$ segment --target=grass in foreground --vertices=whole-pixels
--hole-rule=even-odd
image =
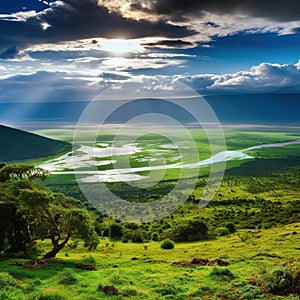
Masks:
[[[299,269],[300,265],[299,256],[300,246],[300,222],[286,226],[265,230],[246,230],[215,240],[199,242],[175,244],[175,248],[170,250],[164,250],[160,248],[160,243],[152,242],[141,244],[124,243],[103,239],[97,251],[87,252],[79,245],[77,249],[66,248],[55,260],[48,260],[46,265],[40,268],[28,269],[11,265],[16,260],[12,259],[1,261],[0,284],[0,299],[127,299],[122,296],[107,296],[101,291],[104,286],[113,286],[121,292],[128,294],[134,299],[299,299],[299,295],[290,295],[286,294],[282,296],[271,293],[269,277],[276,283],[274,276],[282,275],[287,270]],[[170,266],[174,262],[185,260],[189,261],[195,257],[228,261],[231,265],[224,267],[203,266],[196,268],[190,267]],[[97,271],[85,271],[74,268],[77,263],[89,264],[97,267]],[[49,246],[44,241],[43,248]]]

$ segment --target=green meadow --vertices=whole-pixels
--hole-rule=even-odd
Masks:
[[[79,187],[74,174],[53,174],[43,181],[36,181],[56,193],[62,193],[80,200],[91,215],[100,242],[96,250],[88,251],[75,234],[57,256],[33,267],[25,263],[28,259],[19,255],[2,255],[0,262],[0,299],[58,299],[167,299],[300,299],[300,144],[280,147],[256,149],[244,152],[253,158],[242,160],[227,160],[225,174],[220,187],[213,200],[199,208],[211,167],[201,166],[194,191],[180,208],[163,218],[152,222],[140,223],[121,222],[108,217],[86,200]],[[173,135],[180,139],[182,132],[170,132],[166,139],[158,129],[157,134],[148,134],[133,141],[134,132],[128,132],[119,139],[125,145],[136,141],[139,150],[132,154],[115,156],[120,167],[125,166],[129,162],[131,168],[141,168],[161,164],[160,158],[166,165],[180,163],[181,159],[177,149],[167,148]],[[122,182],[106,182],[106,187],[115,194],[130,202],[152,202],[167,194],[176,186],[180,169],[166,169],[161,180],[153,186],[141,189]],[[225,129],[224,134],[228,151],[242,150],[254,146],[299,140],[299,133],[293,131]],[[195,141],[201,161],[210,158],[211,154],[206,133],[197,129],[190,129],[189,133]],[[73,138],[73,130],[39,130],[37,134],[70,142]],[[116,131],[108,128],[97,140],[99,150],[111,145]],[[40,240],[30,258],[40,258],[51,246],[48,238]],[[86,130],[82,144],[91,145],[96,133]],[[172,241],[170,249],[160,248],[165,239]],[[102,171],[111,170],[113,163],[97,167]],[[138,171],[138,175],[147,176],[154,171]],[[99,157],[96,162],[107,161],[114,157]],[[93,270],[83,270],[77,265],[89,266]],[[195,178],[184,177],[187,184]],[[104,191],[101,195],[104,199],[110,196]],[[196,163],[186,158],[187,163]],[[193,264],[198,259],[203,263]],[[90,170],[86,167],[80,170]],[[158,159],[150,162],[151,158]],[[74,155],[83,155],[79,152]]]

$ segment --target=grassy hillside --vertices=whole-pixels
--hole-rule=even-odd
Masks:
[[[0,161],[7,162],[27,160],[43,158],[54,156],[61,153],[71,150],[71,145],[65,142],[58,141],[54,140],[34,134],[15,129],[1,125],[0,126],[0,136],[1,140],[0,155]]]
[[[0,262],[0,282],[5,288],[0,291],[0,299],[88,299],[92,300],[101,299],[152,299],[176,300],[191,299],[228,299],[232,300],[243,299],[288,299],[292,300],[299,299],[299,295],[289,291],[288,274],[294,271],[294,281],[299,279],[299,258],[299,223],[266,230],[247,230],[214,240],[190,243],[177,243],[172,250],[161,250],[159,242],[147,242],[143,244],[125,243],[103,239],[97,250],[93,252],[86,252],[81,244],[75,249],[71,246],[62,251],[57,259],[49,260],[43,265],[36,268],[32,267],[17,266],[14,262],[23,263],[24,259],[10,259]],[[197,266],[183,263],[173,266],[173,262],[190,261],[195,258],[209,259],[211,261],[218,259],[229,263],[229,265],[215,268],[214,266]],[[121,293],[126,293],[127,297],[120,295],[105,295],[102,289],[106,286],[113,286]],[[81,270],[77,268],[78,264],[86,264],[95,266],[98,270],[92,271]],[[243,234],[248,239],[240,239]],[[45,242],[43,248],[50,246]]]

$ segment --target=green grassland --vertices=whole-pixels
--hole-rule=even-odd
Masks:
[[[208,177],[210,167],[201,167],[195,190],[182,207],[163,219],[149,223],[135,224],[117,222],[102,214],[86,200],[78,186],[75,175],[52,175],[42,183],[55,192],[62,193],[80,199],[95,217],[97,231],[101,237],[101,242],[96,251],[89,252],[79,243],[77,247],[76,237],[55,259],[46,261],[46,265],[36,268],[28,268],[12,265],[17,258],[5,258],[0,261],[0,299],[127,299],[121,295],[105,295],[101,288],[105,286],[112,286],[136,299],[300,299],[300,259],[300,145],[292,145],[287,147],[258,149],[246,152],[254,159],[231,161],[227,162],[225,175],[220,188],[213,200],[201,209],[199,205]],[[228,150],[241,150],[255,145],[284,142],[299,139],[299,133],[288,131],[284,132],[234,129],[225,129],[225,136]],[[124,199],[134,202],[150,202],[159,199],[166,194],[176,185],[179,169],[171,169],[166,171],[162,181],[150,188],[139,189],[124,183],[106,183],[109,189]],[[161,241],[167,238],[174,239],[174,231],[195,221],[203,222],[208,228],[207,235],[201,241],[175,242],[175,249],[165,250],[160,248]],[[138,141],[143,147],[142,151],[132,155],[129,160],[132,167],[148,166],[149,162],[138,161],[137,158],[150,157],[154,154],[149,150],[169,142],[159,137],[148,135]],[[193,258],[220,259],[231,264],[225,267],[205,266],[196,267],[170,266],[173,262],[193,260]],[[205,132],[192,128],[190,132],[196,142],[202,159],[210,158],[210,151]],[[42,130],[37,133],[71,142],[73,130]],[[114,130],[110,129],[97,138],[97,142],[110,143],[114,135]],[[285,290],[285,285],[292,285],[287,276],[288,272],[293,272],[293,279],[299,286],[298,292]],[[78,263],[96,266],[97,271],[85,271],[74,268]],[[92,141],[94,133],[87,131],[85,135],[85,145]],[[167,160],[179,154],[172,150],[163,157]],[[49,246],[47,241],[43,241],[39,251],[44,252]],[[119,227],[121,234],[112,235],[112,226]],[[131,140],[132,135],[129,131],[123,138],[125,143]],[[180,132],[172,133],[180,138]],[[192,178],[185,177],[187,184]],[[109,197],[103,192],[100,197]],[[110,165],[101,167],[105,171]],[[148,172],[141,173],[147,176]]]
[[[120,292],[125,292],[134,299],[282,299],[300,299],[297,295],[278,296],[268,292],[268,279],[275,270],[295,269],[300,267],[299,255],[300,235],[300,223],[295,223],[266,230],[244,230],[227,237],[221,237],[215,240],[189,243],[177,243],[173,250],[162,250],[157,242],[148,242],[137,244],[129,243],[125,244],[114,240],[103,239],[98,249],[93,252],[87,252],[79,245],[76,249],[66,248],[56,259],[48,260],[46,265],[39,268],[27,268],[12,265],[17,259],[10,259],[0,262],[1,269],[0,276],[0,299],[127,299],[121,296],[105,296],[100,288],[107,285],[116,287]],[[171,266],[171,263],[183,260],[190,261],[194,258],[221,259],[231,264],[226,267],[202,266],[198,267],[188,266]],[[85,271],[74,268],[79,262],[97,267],[97,271]],[[240,235],[247,237],[243,242]],[[43,243],[43,247],[47,248],[47,243]],[[219,273],[215,270],[224,270]]]

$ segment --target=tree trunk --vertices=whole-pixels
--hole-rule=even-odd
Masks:
[[[56,246],[50,251],[43,256],[43,259],[52,258],[54,258],[57,254],[57,253],[63,249],[66,244],[67,243],[62,243]]]
[[[27,226],[28,235],[29,237],[29,241],[26,245],[24,251],[24,255],[27,257],[30,253],[32,250],[36,240],[34,236],[34,232],[33,230],[31,231],[29,226]]]
[[[59,244],[57,240],[53,246],[54,246],[52,250],[46,253],[43,257],[43,259],[52,258],[54,258],[57,254],[60,250],[61,251],[68,242],[72,234],[72,230],[68,230],[67,235],[63,242]],[[52,244],[54,240],[55,242],[55,239],[52,239]]]

